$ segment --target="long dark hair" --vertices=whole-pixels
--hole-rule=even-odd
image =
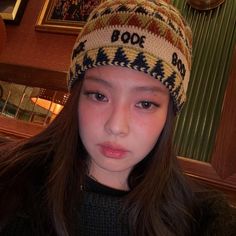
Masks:
[[[45,211],[48,215],[49,219],[54,227],[57,235],[71,235],[69,221],[74,202],[79,192],[79,187],[87,170],[84,159],[83,148],[79,138],[77,112],[78,103],[81,86],[80,80],[74,87],[68,100],[63,109],[51,124],[41,133],[27,140],[20,141],[3,145],[0,150],[1,159],[0,164],[0,204],[1,208],[0,217],[0,222],[3,226],[10,217],[17,208],[23,208],[22,203],[28,190],[30,185],[40,186],[39,192],[42,192],[43,203]],[[14,204],[6,204],[10,199]],[[21,181],[21,189],[17,187]],[[33,204],[36,201],[32,200]]]
[[[189,182],[185,177],[179,166],[178,161],[173,149],[172,145],[173,129],[175,117],[172,100],[169,102],[168,113],[166,122],[161,134],[154,148],[144,160],[137,164],[137,165],[129,175],[129,183],[132,189],[128,197],[126,204],[129,214],[129,224],[131,228],[132,235],[136,236],[147,235],[163,235],[167,236],[182,235],[192,235],[193,227],[196,223],[194,218],[196,205],[195,207],[194,195]]]
[[[56,235],[63,236],[73,235],[73,208],[81,196],[80,187],[83,183],[87,170],[85,150],[79,137],[78,116],[78,104],[82,81],[78,81],[72,89],[69,99],[61,112],[51,124],[41,133],[30,139],[2,145],[0,152],[1,157],[0,164],[0,231],[17,209],[27,208],[28,203],[24,207],[24,202],[31,202],[36,213],[32,216],[36,220],[41,217],[42,224],[36,233],[53,228]],[[132,235],[177,235],[190,235],[193,207],[192,192],[179,169],[176,157],[172,152],[172,126],[174,119],[172,103],[170,102],[166,124],[155,147],[145,159],[136,166],[130,174],[128,181],[131,190],[126,199],[126,209],[129,213],[129,224]],[[40,211],[37,203],[41,206]]]

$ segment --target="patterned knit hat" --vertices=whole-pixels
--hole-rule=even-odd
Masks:
[[[126,67],[146,73],[159,80],[169,89],[174,105],[176,111],[179,111],[186,99],[186,92],[190,75],[191,61],[192,33],[179,12],[172,6],[163,1],[159,0],[109,0],[100,4],[97,8],[93,10],[87,22],[78,37],[73,50],[70,71],[68,78],[69,91],[77,79],[83,78],[84,74],[87,69],[103,65],[112,65]]]

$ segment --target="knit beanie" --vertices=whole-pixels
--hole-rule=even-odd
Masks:
[[[101,3],[98,7],[93,10],[78,37],[72,52],[72,56],[70,70],[68,77],[68,85],[69,91],[77,79],[82,79],[86,70],[90,68],[106,65],[122,66],[146,73],[163,83],[169,90],[174,106],[176,112],[180,111],[186,99],[186,92],[189,80],[191,66],[192,34],[190,29],[178,10],[171,5],[161,0],[108,0]]]

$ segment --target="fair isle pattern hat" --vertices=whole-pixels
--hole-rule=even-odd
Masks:
[[[109,0],[100,4],[97,8],[92,11],[87,22],[77,38],[72,54],[72,58],[70,70],[68,77],[68,83],[69,91],[77,79],[82,79],[87,69],[103,65],[110,65],[126,67],[146,73],[163,83],[169,90],[176,112],[180,111],[186,99],[186,92],[189,80],[191,64],[192,34],[190,29],[177,9],[161,0]]]

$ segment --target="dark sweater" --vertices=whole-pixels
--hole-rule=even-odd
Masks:
[[[87,181],[87,185],[84,189],[84,202],[77,213],[78,221],[78,231],[75,235],[88,236],[123,236],[130,235],[128,231],[127,218],[126,216],[120,217],[122,206],[122,197],[127,194],[127,192],[109,188],[98,183],[89,178]],[[227,202],[219,195],[214,193],[208,193],[198,193],[199,207],[200,205],[199,214],[197,217],[198,223],[195,231],[192,235],[207,236],[236,236],[236,212],[228,206]],[[26,214],[21,213],[16,216],[0,233],[1,236],[36,236],[33,232],[31,218]]]
[[[121,218],[120,216],[122,209],[122,197],[128,193],[124,191],[112,189],[101,184],[89,178],[87,180],[87,187],[85,187],[84,203],[81,208],[79,220],[80,224],[80,232],[78,232],[78,235],[89,236],[101,235],[102,236],[124,236],[129,235],[128,232],[127,219],[124,220],[124,217]]]

